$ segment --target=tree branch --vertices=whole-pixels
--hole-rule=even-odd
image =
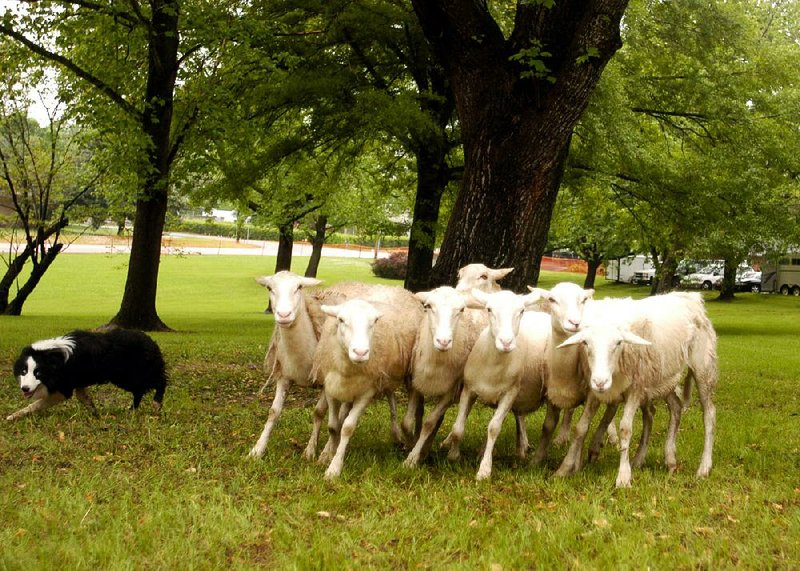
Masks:
[[[142,120],[142,113],[122,97],[113,87],[81,67],[71,60],[59,54],[53,52],[39,45],[5,24],[0,24],[0,34],[11,38],[22,44],[34,53],[65,68],[95,87],[125,112],[138,121]]]

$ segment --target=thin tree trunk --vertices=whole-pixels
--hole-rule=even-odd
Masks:
[[[584,289],[593,289],[595,285],[596,274],[598,269],[603,262],[603,258],[591,258],[587,260],[587,272],[586,277],[584,283]]]
[[[404,284],[405,288],[413,292],[423,291],[430,288],[437,227],[442,196],[449,180],[446,162],[446,151],[442,148],[435,156],[422,150],[417,153],[417,186],[413,217],[409,240],[406,276]]]
[[[315,232],[311,240],[312,250],[310,258],[305,273],[305,277],[316,278],[322,254],[322,249],[326,239],[327,222],[328,218],[326,215],[320,215],[316,218],[315,227]]]
[[[275,271],[276,273],[280,271],[291,271],[292,254],[294,235],[293,221],[279,226],[279,239]]]
[[[165,330],[169,329],[160,319],[156,310],[156,300],[161,241],[166,216],[170,166],[170,131],[172,123],[174,89],[178,65],[178,31],[179,3],[174,1],[154,0],[148,52],[148,71],[142,128],[150,143],[148,154],[148,172],[146,173],[142,192],[136,203],[136,210],[127,277],[123,297],[119,311],[110,323],[122,327],[143,330]]]
[[[660,262],[656,263],[658,257],[653,250],[652,255],[656,269],[656,273],[651,286],[651,295],[666,293],[673,289],[673,282],[678,262],[676,256],[671,252],[664,253],[661,257]]]
[[[735,287],[736,275],[738,264],[735,260],[731,260],[730,258],[726,258],[724,262],[724,270],[723,277],[720,288],[720,293],[718,297],[719,301],[732,301],[735,297]]]
[[[63,244],[57,243],[48,248],[43,258],[37,263],[35,263],[29,276],[14,298],[4,309],[3,314],[17,316],[21,315],[23,305],[34,290],[49,267],[63,248]]]

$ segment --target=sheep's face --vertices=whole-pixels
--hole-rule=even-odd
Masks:
[[[625,344],[638,345],[650,345],[650,342],[635,334],[625,325],[607,323],[590,326],[571,336],[558,347],[560,348],[572,345],[582,345],[587,359],[590,372],[590,388],[597,393],[603,393],[611,389],[613,377],[618,368],[619,361],[622,350]]]
[[[476,301],[483,305],[488,313],[490,330],[495,342],[495,346],[498,351],[506,353],[513,351],[516,347],[516,342],[522,317],[525,311],[540,299],[538,293],[533,292],[527,295],[518,295],[508,291],[488,293],[473,289],[472,294]]]
[[[303,305],[302,288],[320,285],[321,281],[316,279],[303,277],[287,271],[281,271],[272,276],[257,277],[257,282],[269,290],[270,302],[276,322],[280,327],[288,327],[294,323]]]
[[[466,303],[464,296],[451,287],[441,287],[429,292],[422,292],[414,295],[423,303],[427,327],[429,328],[433,346],[437,351],[449,351],[454,345],[454,333],[459,322],[465,311]]]
[[[504,277],[511,272],[514,268],[505,268],[495,269],[489,268],[483,264],[470,264],[461,268],[458,273],[458,283],[455,289],[460,292],[469,292],[473,289],[478,289],[487,292],[496,291],[500,288],[496,282]]]
[[[337,328],[336,333],[338,341],[346,352],[350,361],[357,364],[366,362],[370,359],[374,329],[376,323],[382,315],[374,306],[363,300],[355,299],[336,306],[322,306],[322,311],[328,315],[337,319]]]
[[[588,301],[592,299],[594,293],[594,289],[584,290],[574,283],[563,282],[558,284],[550,290],[531,288],[531,291],[539,293],[543,299],[542,309],[551,315],[553,326],[565,333],[571,334],[577,332],[583,319],[584,310]]]

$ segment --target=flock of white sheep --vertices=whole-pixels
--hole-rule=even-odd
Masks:
[[[534,462],[545,460],[561,411],[565,412],[557,442],[570,441],[569,451],[555,475],[564,477],[581,469],[585,438],[594,415],[602,403],[607,407],[589,447],[588,461],[597,457],[606,435],[621,448],[616,487],[631,486],[631,469],[644,463],[656,401],[666,401],[670,415],[665,447],[665,464],[672,473],[676,468],[675,442],[681,415],[690,398],[692,380],[696,386],[703,412],[705,439],[698,475],[705,478],[711,470],[716,414],[713,399],[717,376],[716,336],[699,293],[671,293],[643,299],[593,299],[593,291],[562,282],[549,291],[534,287],[526,296],[503,290],[496,282],[512,270],[473,264],[460,269],[458,285],[415,294],[399,287],[346,282],[319,290],[320,281],[284,272],[256,280],[269,290],[276,325],[265,360],[265,369],[277,387],[267,421],[249,456],[262,457],[291,385],[322,387],[314,412],[312,431],[304,456],[327,465],[326,479],[340,476],[347,447],[365,407],[379,395],[388,397],[393,439],[411,449],[404,464],[415,468],[429,451],[449,406],[458,401],[458,413],[453,427],[441,444],[451,460],[457,460],[469,413],[477,400],[496,409],[489,423],[477,480],[491,476],[493,449],[505,417],[511,411],[516,419],[517,455],[524,458],[529,447],[525,416],[545,405],[546,413]],[[642,435],[632,464],[628,456],[635,410],[642,409]],[[398,423],[395,391],[408,391],[408,414]],[[319,433],[327,412],[329,439],[317,457]],[[574,430],[570,430],[572,410],[585,405]],[[613,421],[619,404],[624,405],[618,435]],[[436,403],[424,416],[425,399]]]

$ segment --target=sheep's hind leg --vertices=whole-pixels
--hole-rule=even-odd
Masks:
[[[560,425],[558,433],[553,442],[553,446],[561,446],[568,443],[570,440],[571,426],[572,418],[575,408],[565,409]]]
[[[420,461],[427,453],[444,416],[444,415],[452,400],[453,394],[452,391],[442,396],[434,408],[429,413],[422,424],[421,432],[413,448],[404,462],[404,466],[409,467],[416,467]]]
[[[587,398],[582,415],[576,424],[575,429],[571,444],[566,456],[555,474],[556,477],[564,477],[578,471],[581,467],[584,441],[592,420],[600,404],[601,403],[590,394]]]
[[[307,445],[303,454],[304,458],[308,460],[312,460],[316,457],[316,453],[319,439],[319,435],[324,417],[327,412],[328,406],[327,398],[323,389],[313,411],[312,424],[312,431]]]
[[[459,405],[458,414],[450,433],[441,444],[441,448],[449,448],[448,459],[452,461],[457,460],[460,456],[460,443],[464,434],[466,420],[478,396],[466,387],[462,389]]]
[[[349,441],[354,432],[360,417],[374,396],[374,392],[370,392],[359,397],[354,403],[347,416],[341,426],[339,440],[336,452],[325,474],[325,479],[332,479],[337,477],[341,474],[344,458]]]
[[[283,410],[285,397],[290,384],[289,380],[282,378],[276,382],[276,392],[269,412],[268,419],[260,436],[257,442],[249,453],[249,457],[261,458],[265,453],[270,435]]]
[[[516,452],[518,457],[521,459],[525,459],[528,451],[530,447],[529,442],[526,423],[526,415],[514,413],[516,424],[517,448]]]
[[[632,468],[639,468],[643,465],[646,458],[650,436],[654,420],[655,410],[655,406],[651,403],[641,407],[643,423],[643,427],[636,453],[632,461]]]
[[[588,462],[591,463],[595,461],[599,457],[603,444],[603,442],[608,433],[608,427],[613,426],[614,419],[618,406],[617,404],[606,404],[606,410],[595,432],[589,449],[588,458]]]
[[[415,422],[417,418],[417,412],[419,408],[425,406],[425,400],[421,393],[415,389],[411,389],[408,395],[408,409],[406,409],[406,414],[400,427],[403,431],[403,437],[408,446],[414,446],[419,436],[416,432]]]
[[[542,427],[542,431],[539,445],[533,459],[533,464],[539,464],[545,459],[553,436],[554,430],[559,420],[560,410],[552,404],[548,403],[545,418]]]
[[[391,436],[394,443],[400,446],[403,446],[404,442],[403,434],[398,421],[396,396],[395,396],[394,392],[388,392],[386,396],[389,405],[391,422]]]
[[[503,421],[512,407],[513,403],[517,396],[519,390],[512,390],[507,393],[499,400],[496,411],[487,428],[487,438],[483,458],[480,464],[476,479],[481,480],[491,477],[493,449],[497,438],[501,430]]]

